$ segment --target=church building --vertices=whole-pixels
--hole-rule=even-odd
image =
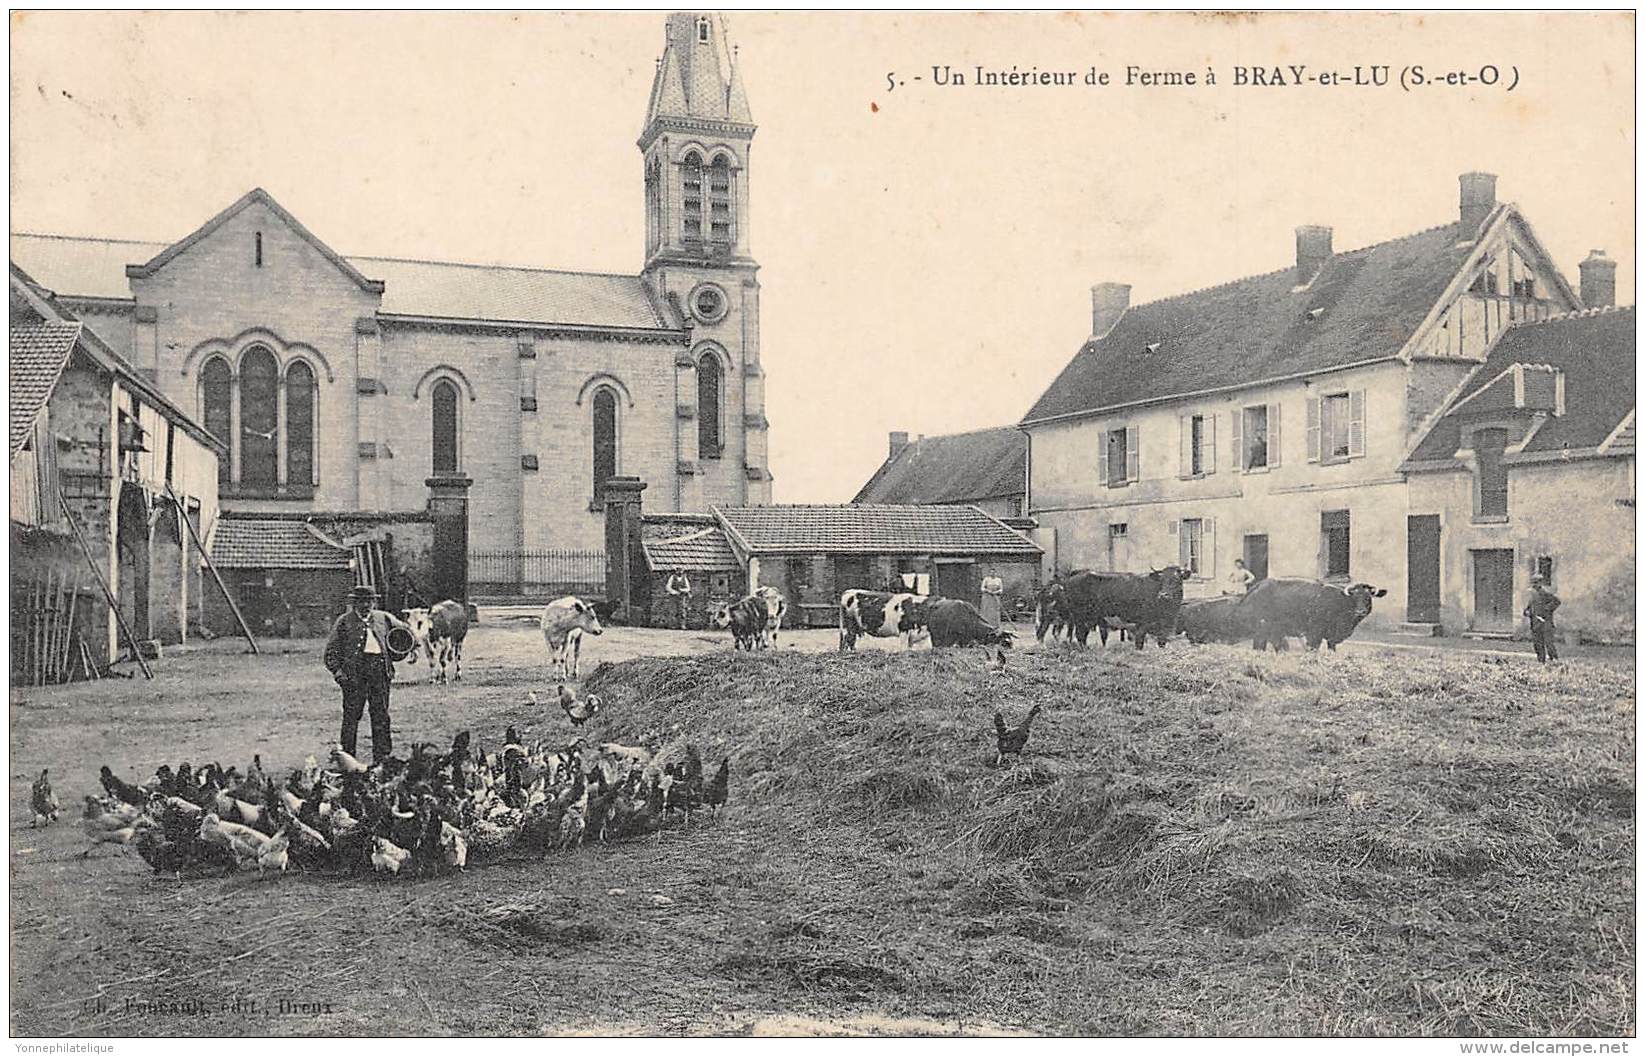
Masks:
[[[433,569],[434,592],[467,595],[467,553],[596,552],[605,546],[601,482],[618,475],[643,478],[651,508],[685,512],[770,503],[763,371],[760,363],[757,267],[749,244],[749,151],[755,128],[720,17],[672,13],[640,137],[646,227],[643,266],[631,275],[341,255],[262,189],[255,189],[171,244],[13,233],[10,258],[223,444],[218,485],[224,518],[265,523],[343,519],[358,530],[362,515],[426,522],[431,508],[467,509],[466,524],[443,537],[436,517],[434,557],[456,550],[464,571]],[[236,539],[257,539],[257,525],[241,525]]]

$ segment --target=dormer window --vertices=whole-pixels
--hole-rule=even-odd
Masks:
[[[697,30],[697,39],[699,43],[707,43],[709,40],[709,28],[710,24],[708,18],[704,17],[698,19],[696,24]]]

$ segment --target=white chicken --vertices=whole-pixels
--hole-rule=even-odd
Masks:
[[[384,837],[376,837],[374,841],[374,849],[370,859],[375,871],[398,874],[403,865],[410,857],[409,851],[396,845]]]

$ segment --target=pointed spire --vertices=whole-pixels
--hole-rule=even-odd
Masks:
[[[660,60],[646,119],[648,129],[660,118],[685,118],[729,121],[751,125],[746,95],[736,70],[735,53],[728,40],[723,16],[675,12],[667,17],[664,52]]]

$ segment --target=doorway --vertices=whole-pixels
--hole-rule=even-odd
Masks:
[[[1407,622],[1439,624],[1441,617],[1440,515],[1410,515],[1408,519],[1408,547]]]
[[[937,578],[935,593],[940,597],[967,601],[974,605],[980,604],[980,591],[974,575],[974,566],[969,563],[945,563],[936,565]]]
[[[1265,579],[1269,576],[1268,562],[1269,548],[1269,537],[1265,534],[1248,534],[1243,537],[1243,557],[1246,568],[1258,582]]]
[[[1513,586],[1514,552],[1510,549],[1472,550],[1473,562],[1474,604],[1473,627],[1478,630],[1493,631],[1509,631],[1514,627]]]

